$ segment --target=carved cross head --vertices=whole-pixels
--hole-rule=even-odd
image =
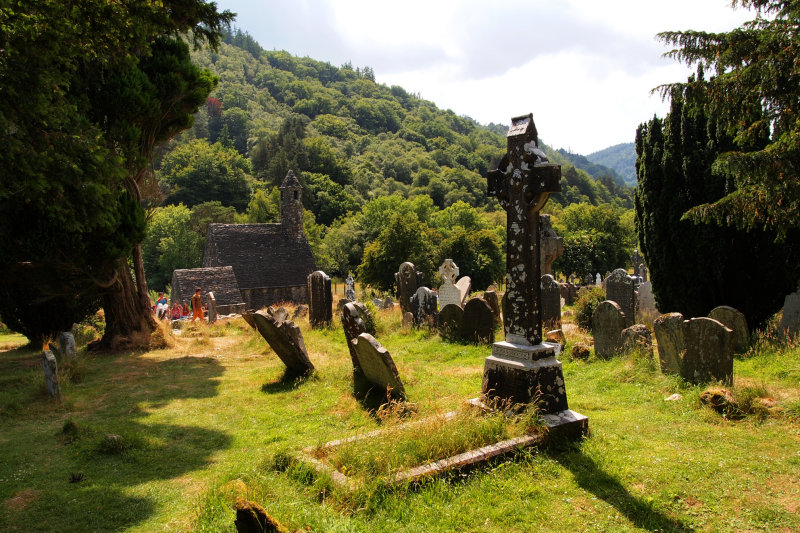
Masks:
[[[458,266],[454,263],[452,259],[445,259],[445,260],[438,270],[443,279],[444,280],[454,284],[459,274],[459,270]]]

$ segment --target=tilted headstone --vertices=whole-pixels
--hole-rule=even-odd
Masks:
[[[405,262],[400,265],[398,272],[394,274],[397,290],[397,296],[399,304],[403,313],[411,311],[411,298],[422,284],[423,273],[417,271],[413,263]]]
[[[356,296],[354,286],[354,278],[352,277],[352,273],[348,273],[348,276],[345,280],[346,289],[345,290],[345,298],[351,301],[356,301]]]
[[[588,429],[588,419],[568,409],[567,399],[561,364],[555,357],[557,345],[542,342],[540,237],[539,228],[539,212],[552,192],[560,192],[561,167],[548,162],[546,155],[538,148],[538,135],[531,115],[513,118],[507,136],[507,150],[498,167],[487,174],[487,194],[496,198],[507,215],[507,230],[506,291],[503,302],[505,341],[494,343],[492,353],[485,362],[481,393],[491,398],[520,403],[529,403],[538,397],[538,405],[552,431],[556,431],[576,437],[585,434]]]
[[[314,367],[308,357],[302,334],[298,326],[288,320],[288,314],[284,308],[275,309],[271,307],[265,312],[260,310],[253,313],[247,313],[257,329],[276,354],[291,372],[303,375],[312,372]]]
[[[609,358],[622,351],[623,347],[622,340],[622,332],[626,327],[626,319],[625,314],[616,301],[605,300],[599,304],[593,312],[592,319],[595,353],[599,358]]]
[[[731,384],[733,375],[733,332],[718,321],[710,318],[702,317],[684,321],[684,337],[685,345],[681,367],[681,376],[690,383],[697,384],[713,381],[720,381]]]
[[[541,249],[540,260],[540,267],[541,275],[552,275],[552,264],[564,251],[563,238],[557,235],[551,225],[549,214],[539,214],[540,242]]]
[[[355,341],[361,333],[368,333],[366,323],[369,316],[369,312],[363,304],[356,302],[349,302],[343,306],[341,313],[341,319],[346,340],[350,354],[353,367],[355,373],[360,373],[361,369],[355,348]]]
[[[684,319],[682,314],[676,312],[665,314],[655,319],[653,324],[659,358],[661,373],[681,375],[681,354],[684,348],[684,334],[683,325]]]
[[[470,292],[471,288],[471,278],[468,276],[462,276],[456,283],[456,287],[459,291],[460,301],[460,305],[463,307],[465,304]]]
[[[749,349],[750,339],[749,329],[746,318],[743,313],[732,307],[728,306],[719,306],[711,310],[708,317],[718,321],[733,331],[734,353],[744,353]]]
[[[625,314],[626,320],[626,327],[632,326],[635,321],[635,296],[634,281],[627,273],[624,269],[616,269],[605,279],[606,287],[606,299],[617,303]]]
[[[648,314],[656,313],[657,311],[655,304],[654,296],[652,292],[652,284],[648,281],[640,284],[636,293],[636,311],[638,318]]]
[[[642,263],[641,263],[638,270],[638,274],[641,278],[643,282],[647,282],[648,280],[648,270],[646,266]]]
[[[494,316],[494,320],[495,324],[499,324],[501,321],[501,317],[500,306],[496,291],[490,290],[486,290],[484,294],[483,298],[492,310]]]
[[[622,339],[623,351],[628,352],[637,349],[641,349],[652,357],[653,351],[652,336],[650,330],[643,324],[636,324],[623,330],[621,334]]]
[[[436,318],[438,310],[438,305],[436,293],[427,287],[419,287],[414,295],[411,299],[411,311],[414,317],[414,324],[419,327],[422,326],[434,326],[436,323]]]
[[[332,318],[332,310],[333,298],[330,277],[322,271],[318,270],[310,274],[307,279],[309,302],[309,321],[313,329],[320,328],[330,325]]]
[[[62,357],[66,357],[70,359],[75,359],[77,354],[74,334],[70,332],[60,332],[58,340],[59,352]]]
[[[464,315],[464,309],[459,305],[450,303],[444,306],[439,313],[438,320],[438,328],[442,337],[448,339],[461,339]]]
[[[560,287],[557,281],[550,274],[546,274],[541,277],[542,316],[543,329],[550,330],[561,329],[561,298]]]
[[[212,324],[216,322],[218,317],[217,309],[216,304],[216,300],[213,292],[209,291],[206,295],[206,304],[208,308],[208,321]]]
[[[460,291],[455,284],[459,274],[459,269],[452,259],[445,259],[443,263],[439,268],[439,273],[443,281],[439,289],[439,301],[441,308],[451,304],[462,306]]]
[[[494,315],[490,307],[483,299],[477,298],[471,298],[464,307],[461,337],[470,342],[481,343],[494,343]]]
[[[45,384],[48,392],[51,397],[57,398],[61,397],[57,363],[56,358],[50,350],[46,350],[42,352],[42,362]]]
[[[780,331],[785,335],[791,337],[800,333],[800,290],[789,294],[785,298],[782,317],[780,325]]]
[[[401,399],[405,399],[405,390],[394,362],[388,351],[371,335],[367,333],[361,333],[357,338],[354,344],[356,355],[362,372],[367,380],[382,391],[386,391],[392,396]]]

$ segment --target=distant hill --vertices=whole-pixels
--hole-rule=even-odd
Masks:
[[[609,176],[620,185],[628,185],[620,174],[614,169],[599,163],[592,161],[587,157],[579,154],[572,153],[562,148],[557,151],[577,168],[584,170],[591,176],[596,179],[605,176]]]
[[[586,158],[590,161],[614,169],[624,180],[627,185],[634,186],[637,184],[635,166],[636,155],[634,143],[621,143],[588,155]]]

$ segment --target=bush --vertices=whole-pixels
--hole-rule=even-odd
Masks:
[[[585,331],[592,332],[592,315],[599,304],[606,299],[606,294],[604,288],[597,286],[590,286],[579,289],[578,295],[574,305],[575,319],[578,326]]]

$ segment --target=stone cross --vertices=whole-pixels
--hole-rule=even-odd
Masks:
[[[630,258],[632,262],[634,271],[634,275],[638,275],[639,269],[639,265],[643,263],[643,258],[639,253],[638,249],[634,249],[632,256]]]
[[[345,292],[345,298],[351,301],[355,301],[356,297],[354,287],[354,279],[352,273],[348,273],[348,277],[345,280],[346,289]]]
[[[538,134],[531,114],[513,118],[507,137],[507,152],[497,169],[488,173],[487,195],[496,197],[507,214],[507,314],[504,319],[506,340],[515,344],[536,345],[541,343],[542,335],[540,280],[540,253],[539,212],[552,193],[560,191],[560,166],[549,163],[546,156],[538,147]]]

